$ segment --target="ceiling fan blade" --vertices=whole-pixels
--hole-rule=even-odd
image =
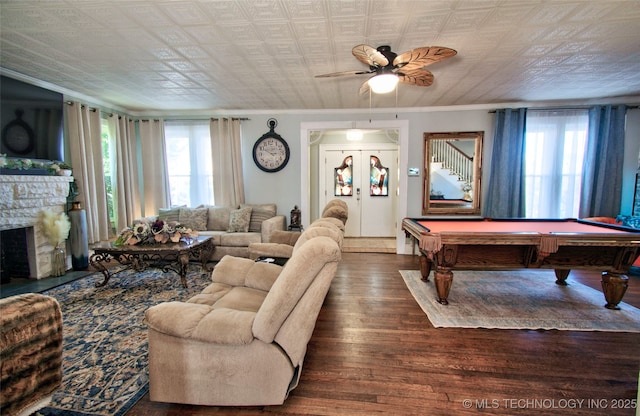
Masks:
[[[397,56],[394,60],[393,65],[396,67],[402,68],[403,72],[419,69],[432,64],[438,62],[456,55],[458,52],[450,48],[434,46],[435,47],[424,47],[416,48],[410,51],[405,52]]]
[[[323,74],[319,75],[315,75],[316,78],[329,77],[335,77],[352,75],[356,75],[369,74],[375,72],[373,71],[367,71],[355,70],[353,71],[347,71],[331,73]]]
[[[369,95],[370,91],[370,87],[368,81],[370,80],[366,80],[361,86],[359,90],[359,95],[363,96],[365,95]]]
[[[420,86],[429,86],[433,83],[434,79],[433,75],[430,71],[421,68],[419,69],[407,71],[403,68],[398,73],[399,81],[405,84],[415,85]]]
[[[352,54],[359,60],[363,63],[370,66],[376,66],[383,67],[389,65],[389,60],[380,52],[376,49],[368,45],[362,44],[355,46],[352,50]]]

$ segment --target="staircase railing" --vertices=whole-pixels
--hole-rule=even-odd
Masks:
[[[442,163],[443,168],[450,170],[452,174],[457,175],[460,180],[469,184],[473,184],[473,158],[467,155],[456,147],[454,140],[432,140],[431,143],[432,148],[431,149],[432,161]]]

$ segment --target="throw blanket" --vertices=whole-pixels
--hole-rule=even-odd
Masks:
[[[62,377],[62,316],[58,303],[54,298],[34,293],[29,293],[0,300],[0,356],[1,368],[0,415],[14,415],[29,407],[34,405],[49,395],[60,386]]]

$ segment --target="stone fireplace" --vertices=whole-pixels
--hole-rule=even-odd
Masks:
[[[72,177],[64,176],[14,175],[0,175],[0,231],[21,229],[25,228],[26,240],[26,252],[28,257],[29,277],[39,279],[50,276],[51,270],[51,255],[53,248],[48,242],[42,230],[37,222],[38,213],[44,209],[50,209],[56,212],[64,212],[66,208],[67,198]],[[5,246],[12,244],[18,244],[18,240],[6,239],[1,243]]]

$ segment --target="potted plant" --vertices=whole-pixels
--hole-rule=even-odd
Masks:
[[[56,162],[51,165],[51,169],[54,170],[56,175],[59,176],[71,176],[72,172],[72,169],[70,165],[64,162],[60,161]]]

